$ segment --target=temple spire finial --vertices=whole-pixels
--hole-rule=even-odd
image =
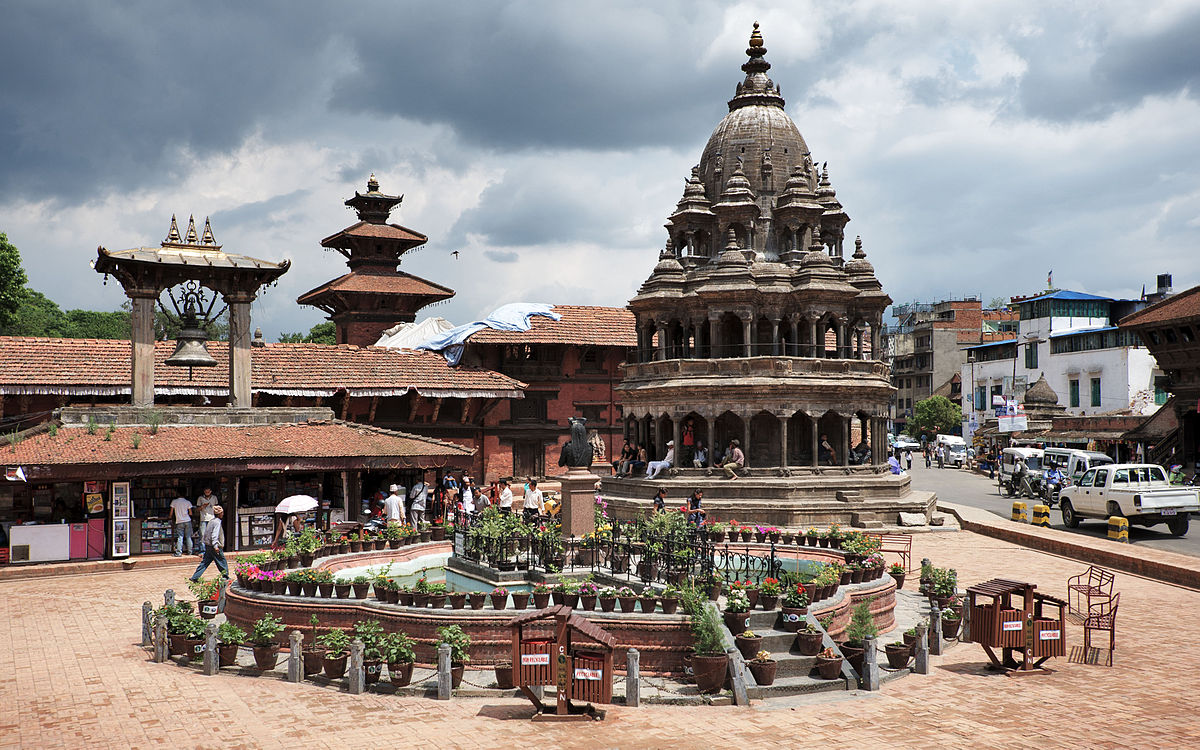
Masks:
[[[215,238],[212,231],[209,217],[206,217],[203,231],[201,236],[200,243],[201,245],[210,246],[216,246]]]
[[[175,243],[181,243],[181,237],[178,226],[176,216],[172,214],[168,235],[162,244]]]
[[[379,183],[373,171],[369,176],[367,183],[368,192],[378,192],[380,187]]]
[[[184,244],[197,244],[197,235],[194,218],[194,214],[189,217],[189,223],[187,231],[184,238]]]

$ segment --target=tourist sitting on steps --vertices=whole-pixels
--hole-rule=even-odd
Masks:
[[[630,477],[644,470],[648,463],[648,456],[645,447],[635,443],[635,456],[634,460],[630,461],[628,467],[627,471],[623,476]]]
[[[646,479],[655,479],[662,471],[671,467],[674,463],[675,454],[674,441],[670,440],[666,442],[667,449],[667,453],[662,461],[652,461],[647,464]]]
[[[697,441],[696,447],[693,456],[692,463],[695,468],[702,468],[706,465],[707,459],[707,452],[702,441]]]
[[[736,439],[732,439],[729,444],[729,449],[726,454],[726,461],[722,466],[728,480],[729,479],[737,479],[737,475],[736,470],[744,467],[745,463],[745,457],[740,448],[740,442]]]

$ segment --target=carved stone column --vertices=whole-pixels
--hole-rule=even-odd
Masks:
[[[751,419],[748,415],[743,418],[743,438],[742,443],[743,453],[745,458],[744,465],[747,469],[751,466],[750,461],[750,455]]]
[[[751,336],[752,330],[752,316],[746,315],[740,315],[743,326],[743,348],[744,352],[743,356],[748,357],[752,357],[752,340]]]
[[[709,337],[708,358],[712,359],[719,358],[720,354],[719,343],[719,334],[718,319],[710,315],[709,320]]]
[[[841,417],[842,422],[841,461],[842,466],[849,466],[849,461],[850,436],[852,425],[852,417]]]
[[[708,466],[711,467],[715,465],[714,460],[716,447],[715,440],[715,428],[716,416],[706,416],[708,430],[707,445],[708,446],[707,461]]]
[[[788,454],[788,424],[789,418],[785,415],[780,421],[780,467],[786,467],[789,465]]]
[[[818,321],[815,319],[810,319],[809,323],[810,327],[810,337],[809,356],[815,358],[823,356],[823,350],[824,344],[822,335],[822,341],[818,342]]]
[[[780,319],[774,317],[771,321],[772,327],[772,343],[773,347],[772,351],[775,356],[779,356],[781,354],[780,347],[780,339],[779,335]]]
[[[655,325],[658,337],[657,353],[658,353],[657,359],[664,360],[668,359],[667,352],[667,339],[666,326],[664,322],[660,320],[655,322]]]
[[[819,438],[819,430],[818,419],[815,415],[809,414],[810,422],[811,466],[815,467],[819,466],[818,451],[820,441]]]

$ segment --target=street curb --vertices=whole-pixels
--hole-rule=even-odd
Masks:
[[[1172,584],[1200,590],[1200,559],[1186,555],[1099,539],[1078,536],[1062,530],[1037,527],[1005,520],[981,509],[940,501],[937,509],[952,514],[957,518],[962,529],[1054,554]]]

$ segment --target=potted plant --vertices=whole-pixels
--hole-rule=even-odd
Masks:
[[[468,600],[470,608],[474,610],[482,609],[487,599],[487,594],[484,592],[468,592]]]
[[[819,545],[820,533],[816,527],[809,527],[805,532],[805,539],[807,546],[816,547]]]
[[[901,563],[894,563],[888,569],[889,575],[894,579],[897,590],[902,589],[903,587],[906,575],[906,571],[904,567]]]
[[[720,623],[714,610],[694,593],[684,597],[683,604],[688,614],[693,638],[693,674],[699,692],[710,694],[721,691],[728,668],[728,657],[724,651],[724,641]]]
[[[436,609],[444,609],[447,598],[447,586],[443,583],[429,584],[429,607]]]
[[[331,628],[315,640],[324,649],[323,664],[324,674],[331,679],[337,679],[344,675],[346,668],[346,663],[351,643],[351,639],[343,628]]]
[[[218,653],[218,667],[232,666],[236,664],[236,660],[240,647],[247,640],[247,633],[242,629],[232,622],[227,621],[218,626],[217,635],[219,640]]]
[[[834,549],[840,549],[842,540],[844,535],[837,523],[831,525],[829,529],[825,533],[824,538],[828,543],[828,547]]]
[[[934,566],[926,560],[921,563],[920,569],[919,588],[919,593],[928,594],[933,581],[933,574]]]
[[[451,646],[451,687],[457,689],[461,684],[466,663],[469,662],[469,649],[471,638],[457,625],[439,627],[437,631],[439,645],[444,642]]]
[[[183,641],[187,623],[193,616],[190,602],[177,602],[173,605],[165,605],[153,611],[155,617],[165,617],[167,622],[168,642],[168,652],[172,655],[180,655],[184,653],[184,646]]]
[[[510,690],[514,688],[513,675],[513,668],[511,662],[503,661],[505,662],[499,662],[494,666],[497,688],[503,690]]]
[[[427,607],[429,603],[430,591],[430,584],[423,573],[413,588],[413,605],[420,608]]]
[[[549,604],[552,593],[551,588],[543,582],[535,585],[532,592],[533,596],[534,606],[537,609],[545,609]]]
[[[278,660],[279,645],[277,641],[279,634],[283,632],[284,626],[281,620],[270,613],[265,613],[252,627],[249,640],[253,646],[253,650],[256,666],[261,672],[274,669]]]
[[[205,645],[205,621],[198,617],[189,617],[184,626],[184,651],[190,661],[202,658]]]
[[[742,542],[748,542],[752,540],[753,530],[748,526],[740,526],[739,529],[740,538]]]
[[[852,609],[850,622],[846,630],[847,642],[841,646],[842,653],[860,675],[862,672],[862,661],[865,648],[865,639],[878,635],[878,629],[870,612],[868,601],[863,601]]]
[[[364,644],[363,654],[364,674],[365,684],[373,684],[378,682],[381,676],[383,659],[382,651],[384,634],[381,624],[376,620],[356,621],[354,628],[354,636]]]
[[[206,620],[212,619],[216,616],[218,608],[217,602],[219,595],[221,583],[220,579],[214,578],[205,580],[189,581],[188,587],[196,597],[200,617]]]
[[[937,603],[940,608],[946,608],[955,597],[957,593],[957,574],[955,569],[949,568],[934,568],[932,582],[930,588],[932,597]]]
[[[615,588],[608,587],[600,590],[597,595],[597,600],[603,612],[612,612],[616,606],[617,598],[617,592]]]
[[[955,638],[958,634],[962,621],[961,616],[955,609],[947,608],[941,611],[942,633],[943,638],[950,639]]]
[[[512,591],[511,595],[514,609],[523,610],[528,607],[531,596],[530,592],[524,592]]]
[[[465,608],[467,595],[467,592],[459,592],[455,591],[448,594],[449,603],[452,609],[460,610]]]
[[[776,678],[777,666],[776,660],[772,659],[769,651],[761,650],[755,654],[754,658],[746,663],[749,668],[757,685],[763,687],[772,685]]]
[[[334,587],[337,598],[346,599],[350,597],[352,583],[348,580],[340,579],[335,581]]]
[[[397,603],[402,606],[414,606],[414,592],[411,586],[400,586],[397,593]]]
[[[444,541],[446,538],[446,527],[443,519],[435,519],[430,529],[431,534],[430,541]]]
[[[720,543],[725,541],[726,535],[727,525],[720,522],[713,521],[706,524],[710,540],[716,543]]]
[[[843,658],[831,646],[818,653],[816,657],[816,668],[821,678],[826,679],[836,679],[840,677]]]
[[[302,649],[303,672],[305,677],[309,677],[322,671],[324,651],[317,643],[318,630],[320,623],[318,615],[314,613],[310,616],[309,624],[311,628],[310,636],[307,641],[308,647]]]
[[[430,523],[426,522],[421,524],[419,531],[420,541],[422,543],[431,541],[432,533]]]
[[[580,601],[581,608],[586,611],[594,611],[597,601],[597,597],[600,590],[596,584],[590,581],[586,581],[579,585],[578,593]]]
[[[403,541],[403,524],[397,521],[392,521],[387,523],[384,529],[383,534],[390,549],[398,549],[401,545]]]
[[[771,611],[775,609],[778,604],[782,587],[778,579],[768,577],[763,580],[759,588],[758,601],[763,610]]]
[[[885,651],[890,669],[900,669],[906,666],[912,652],[912,646],[900,640],[885,645]]]
[[[723,581],[721,577],[713,571],[705,574],[698,579],[698,584],[706,593],[710,601],[718,601],[723,589]]]
[[[782,616],[782,629],[788,632],[797,632],[804,621],[807,614],[809,601],[804,586],[800,584],[789,586],[783,597]]]
[[[415,642],[403,632],[396,632],[385,636],[382,641],[381,652],[388,665],[389,677],[393,685],[397,687],[403,687],[410,684],[415,660]]]
[[[743,589],[735,589],[730,591],[726,598],[726,606],[723,614],[726,627],[733,633],[743,632],[749,627],[748,613],[751,607]]]
[[[371,583],[369,577],[365,575],[359,575],[354,578],[351,583],[355,597],[359,599],[366,599],[369,592]]]
[[[763,640],[763,636],[750,630],[746,630],[735,636],[735,644],[741,652],[744,658],[748,660],[753,658]]]
[[[362,543],[362,535],[356,531],[349,536],[349,548],[351,552],[362,552],[363,548]]]
[[[661,605],[663,613],[668,614],[676,614],[682,597],[682,590],[675,586],[667,586],[663,591],[661,597]]]
[[[658,598],[657,591],[650,586],[644,586],[642,592],[638,595],[638,599],[642,613],[652,613],[656,610]]]
[[[917,631],[915,627],[906,630],[902,635],[903,642],[911,648],[915,646],[917,639]]]
[[[638,563],[637,568],[637,572],[639,577],[646,581],[652,580],[658,576],[659,567],[658,562],[658,557],[660,553],[660,545],[657,543],[649,543],[646,546],[641,558]]]
[[[622,613],[630,613],[634,612],[637,602],[637,595],[630,587],[626,586],[617,590],[617,596]]]
[[[824,634],[821,630],[806,621],[801,624],[796,632],[796,648],[802,655],[809,656],[814,656],[821,652]]]
[[[490,598],[493,609],[498,610],[503,610],[506,606],[509,594],[508,589],[501,587],[495,587],[490,594]]]

